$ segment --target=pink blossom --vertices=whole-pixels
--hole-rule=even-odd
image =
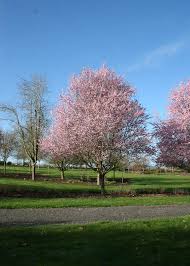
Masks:
[[[97,171],[100,177],[102,192],[104,189],[104,175],[108,172],[115,166],[124,153],[141,153],[145,152],[148,146],[148,138],[145,125],[147,117],[143,108],[134,97],[135,90],[119,76],[108,68],[104,66],[96,71],[89,69],[83,70],[81,74],[72,78],[67,95],[61,95],[60,100],[54,112],[54,120],[50,136],[51,142],[58,146],[53,148],[52,151],[55,150],[55,155],[65,154],[67,156],[79,156],[92,168]]]

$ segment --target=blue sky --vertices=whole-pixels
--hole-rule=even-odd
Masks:
[[[72,74],[80,72],[83,67],[99,68],[104,63],[126,78],[131,84],[137,88],[137,96],[140,101],[147,109],[150,114],[154,116],[160,113],[161,117],[165,117],[169,91],[181,81],[190,78],[190,1],[186,0],[181,1],[169,0],[161,1],[119,0],[21,0],[0,0],[0,102],[16,103],[18,99],[17,88],[19,77],[29,78],[32,73],[39,73],[47,77],[50,92],[49,97],[52,104],[55,103],[61,90],[65,89]]]

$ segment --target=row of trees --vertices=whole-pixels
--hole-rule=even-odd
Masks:
[[[135,90],[121,77],[106,67],[104,66],[95,71],[90,69],[83,70],[80,74],[73,77],[65,94],[61,94],[58,102],[52,113],[51,119],[48,118],[47,91],[47,84],[45,80],[38,76],[34,76],[30,81],[23,80],[19,86],[20,96],[20,101],[19,105],[15,107],[1,104],[0,110],[7,114],[7,119],[13,123],[15,136],[12,145],[16,141],[21,153],[26,155],[32,166],[32,179],[35,180],[35,168],[40,154],[57,165],[61,172],[62,180],[64,177],[64,172],[72,164],[78,162],[87,166],[97,172],[97,180],[101,187],[102,194],[104,191],[104,182],[106,174],[120,165],[125,161],[131,162],[140,157],[142,158],[156,153],[157,157],[156,161],[160,165],[179,167],[189,169],[189,157],[190,133],[189,128],[190,122],[190,82],[181,84],[178,88],[173,91],[169,107],[169,119],[162,121],[157,121],[154,125],[154,129],[153,134],[148,133],[147,128],[148,116],[145,110],[135,97]],[[156,138],[156,144],[152,148],[151,140],[152,136]],[[0,145],[1,151],[3,146],[3,134],[1,134],[1,143]],[[49,128],[48,120],[52,120]]]

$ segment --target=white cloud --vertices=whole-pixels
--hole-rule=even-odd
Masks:
[[[147,54],[145,55],[144,59],[140,62],[132,65],[128,67],[127,72],[134,72],[142,69],[146,67],[151,67],[158,64],[160,61],[167,57],[170,57],[174,55],[180,50],[183,48],[184,44],[183,40],[179,42],[177,42],[161,46],[153,50]]]

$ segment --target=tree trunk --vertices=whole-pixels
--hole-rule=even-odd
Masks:
[[[64,171],[65,170],[61,169],[61,180],[64,180],[65,175],[64,177]]]
[[[61,161],[61,165],[60,169],[61,173],[61,180],[64,180],[64,163],[65,162]]]
[[[105,174],[100,174],[99,172],[99,178],[101,190],[101,195],[105,196]]]
[[[4,175],[6,175],[6,164],[7,166],[6,160],[4,160]]]
[[[36,164],[34,163],[32,163],[32,180],[34,181],[35,180],[36,172]]]
[[[29,163],[29,169],[30,175],[32,171],[31,170],[32,167],[31,166],[32,164],[30,160]]]
[[[97,173],[97,183],[98,187],[100,184],[100,180],[99,173]]]

